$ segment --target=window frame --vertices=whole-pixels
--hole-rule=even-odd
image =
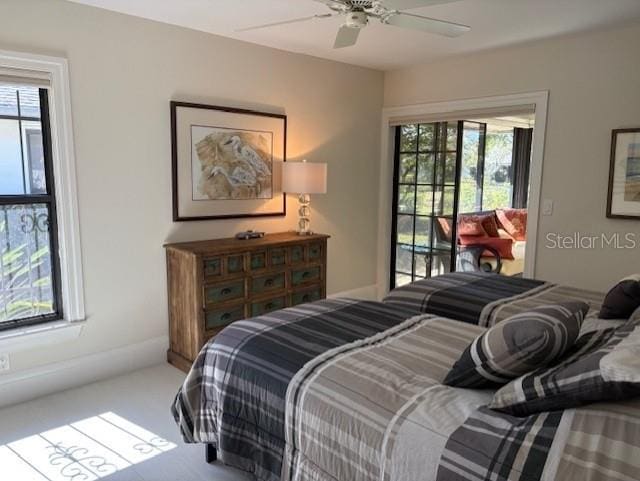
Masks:
[[[0,206],[9,206],[39,204],[47,205],[48,211],[49,239],[51,262],[51,285],[53,297],[53,313],[28,317],[0,322],[0,332],[64,319],[64,311],[62,299],[60,276],[60,264],[55,186],[55,175],[52,164],[51,151],[51,136],[49,114],[48,89],[39,88],[40,119],[21,115],[20,106],[18,102],[18,115],[0,115],[0,119],[15,120],[19,123],[21,144],[23,141],[22,121],[40,121],[41,128],[44,162],[46,194],[18,194],[0,195]],[[26,176],[23,181],[26,191]]]
[[[58,315],[36,321],[38,325],[25,324],[0,331],[0,341],[4,338],[13,338],[17,335],[30,334],[54,327],[60,327],[85,320],[84,293],[78,208],[75,159],[71,111],[69,72],[68,61],[64,58],[0,50],[0,76],[15,77],[17,83],[32,80],[34,84],[49,84],[42,87],[47,89],[48,129],[43,128],[43,144],[50,149],[49,156],[49,167],[55,175],[47,177],[52,187],[49,193],[55,196],[54,210],[50,212],[51,232],[55,231],[56,245],[52,244],[52,250],[59,260]],[[27,196],[14,196],[14,200],[24,199],[23,203],[31,203],[36,196],[31,196],[27,202]],[[44,142],[44,135],[50,135],[50,142]]]

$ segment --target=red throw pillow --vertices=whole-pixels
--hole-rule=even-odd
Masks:
[[[458,231],[459,235],[470,236],[486,236],[487,234],[482,225],[482,220],[478,216],[460,215],[458,221]]]
[[[496,215],[503,228],[517,241],[526,241],[527,209],[496,209]]]
[[[465,236],[461,235],[459,238],[459,242],[461,246],[476,245],[482,245],[491,247],[497,251],[502,259],[507,260],[514,260],[512,249],[513,241],[510,239],[506,239],[494,237],[489,237]],[[484,257],[495,257],[491,251],[485,250],[482,255]]]
[[[482,225],[486,233],[491,237],[499,237],[498,226],[495,214],[488,214],[482,217]]]
[[[499,237],[504,239],[515,240],[507,231],[502,228],[497,229],[499,233]]]
[[[460,235],[473,236],[486,236],[487,234],[482,227],[482,223],[471,220],[460,220],[458,223],[458,231]]]
[[[467,235],[471,236],[476,235],[487,235],[491,237],[499,237],[497,221],[494,214],[460,214],[458,217],[458,233],[461,235]]]
[[[444,217],[437,217],[438,224],[442,235],[444,240],[448,242],[452,242],[452,219]]]

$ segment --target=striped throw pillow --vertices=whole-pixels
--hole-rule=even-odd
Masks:
[[[516,379],[497,391],[489,407],[495,410],[518,416],[526,416],[542,412],[569,409],[596,402],[607,401],[622,401],[640,396],[640,376],[637,371],[640,367],[640,311],[638,316],[634,315],[624,324],[619,327],[589,332],[580,337],[567,357],[556,365],[541,369]]]
[[[542,366],[547,365],[558,359],[572,347],[578,336],[582,322],[589,308],[586,303],[578,301],[568,301],[552,305],[542,306],[510,317],[491,328],[472,342],[466,349],[443,381],[445,385],[468,388],[484,388],[499,387],[520,376]]]

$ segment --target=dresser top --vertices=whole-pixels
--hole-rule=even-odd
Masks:
[[[265,247],[276,245],[290,244],[316,240],[324,240],[330,237],[324,234],[298,235],[295,231],[287,232],[266,234],[264,237],[256,239],[240,240],[233,238],[227,238],[208,240],[165,244],[164,248],[197,254],[208,254],[220,252],[227,252],[248,250],[255,250],[256,248]]]

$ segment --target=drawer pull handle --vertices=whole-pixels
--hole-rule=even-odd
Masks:
[[[312,276],[312,273],[308,271],[305,271],[302,276],[303,279],[307,279]]]
[[[274,279],[272,278],[270,278],[265,281],[265,286],[269,287],[273,286],[274,282]]]
[[[221,295],[227,295],[231,294],[232,290],[229,288],[223,288],[221,291]]]
[[[302,298],[303,302],[309,302],[310,298],[311,297],[307,294],[305,294]]]
[[[274,308],[275,306],[276,305],[272,302],[270,302],[265,305],[265,309],[270,310]]]
[[[223,321],[227,321],[229,318],[230,320],[231,314],[227,312],[223,314],[222,314],[220,318],[222,322]]]

